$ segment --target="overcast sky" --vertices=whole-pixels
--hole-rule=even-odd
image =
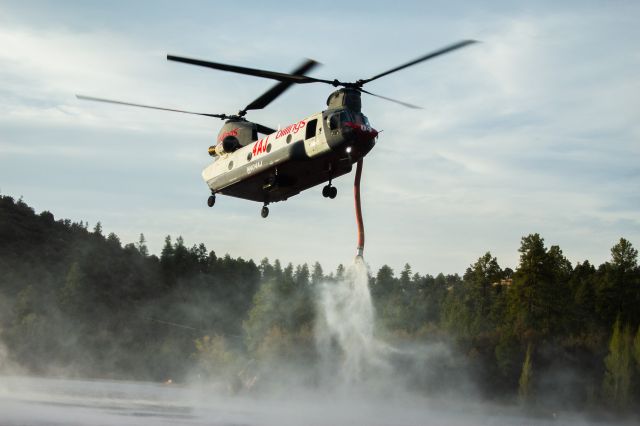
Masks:
[[[182,235],[188,245],[203,242],[218,254],[296,263],[320,261],[327,271],[353,258],[356,237],[352,192],[353,173],[337,180],[338,198],[323,199],[320,185],[283,203],[272,204],[269,219],[260,218],[260,204],[221,196],[212,210],[205,205],[209,192],[200,175],[222,122],[215,119],[78,101],[75,93],[212,113],[233,113],[269,88],[274,82],[166,61],[166,53],[287,72],[308,56],[324,64],[312,73],[314,77],[347,80],[366,78],[455,41],[472,38],[483,42],[375,81],[366,89],[424,107],[415,111],[371,97],[363,97],[363,110],[381,134],[377,145],[364,162],[363,205],[367,237],[365,257],[374,269],[386,263],[397,271],[407,262],[419,273],[460,273],[486,251],[492,251],[502,266],[517,267],[520,237],[538,231],[549,245],[558,244],[573,263],[587,259],[597,264],[609,259],[609,250],[622,235],[640,246],[640,4],[636,1],[566,2],[543,1],[521,8],[510,2],[379,2],[367,1],[332,2],[54,1],[0,1],[0,193],[23,198],[38,211],[49,210],[57,217],[102,224],[105,232],[116,232],[126,244],[145,234],[152,252],[159,253],[166,234]],[[294,87],[265,110],[250,113],[249,118],[273,127],[290,123],[323,109],[331,88],[324,85]]]

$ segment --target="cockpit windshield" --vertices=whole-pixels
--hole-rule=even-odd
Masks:
[[[340,128],[344,123],[348,122],[352,122],[354,121],[350,112],[345,110],[338,112],[331,115],[327,119],[328,125],[331,130],[336,130]]]
[[[351,113],[348,111],[342,111],[340,114],[340,119],[341,123],[352,122],[353,120]]]
[[[345,123],[350,122],[360,125],[364,125],[370,128],[370,124],[368,118],[364,114],[360,113],[353,112],[346,110],[342,110],[331,115],[327,117],[327,121],[328,125],[331,130],[336,130],[341,128]]]
[[[337,112],[331,115],[327,119],[328,125],[331,130],[338,130],[345,122],[350,121],[348,115],[347,111],[340,111],[342,112]]]

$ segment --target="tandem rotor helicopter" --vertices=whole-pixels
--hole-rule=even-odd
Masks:
[[[420,107],[366,91],[363,85],[414,65],[475,43],[475,40],[463,40],[366,79],[348,82],[315,78],[305,75],[319,64],[310,58],[290,73],[269,71],[176,56],[167,55],[167,60],[275,80],[279,82],[234,115],[193,112],[80,95],[75,95],[80,99],[213,117],[225,120],[214,145],[209,147],[208,152],[215,160],[203,170],[202,175],[211,192],[206,204],[213,208],[217,193],[263,203],[261,214],[264,219],[269,215],[269,203],[283,201],[309,188],[327,182],[322,191],[323,197],[333,199],[337,194],[337,188],[332,185],[332,180],[350,172],[353,164],[357,163],[355,187],[356,213],[359,230],[358,254],[362,254],[364,238],[359,198],[359,187],[363,159],[373,148],[379,132],[372,127],[368,119],[362,112],[361,94],[364,93],[411,108]],[[248,120],[244,117],[248,111],[263,109],[294,84],[305,84],[322,83],[341,88],[328,95],[326,110],[313,114],[277,130]]]

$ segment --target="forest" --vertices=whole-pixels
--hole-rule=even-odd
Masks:
[[[138,242],[125,244],[113,233],[104,236],[100,222],[90,229],[88,223],[57,220],[48,210],[38,214],[21,199],[0,195],[0,373],[183,382],[194,378],[202,382],[223,380],[237,391],[251,371],[261,371],[258,389],[285,369],[303,373],[300,380],[311,386],[318,381],[316,366],[319,358],[313,332],[317,316],[316,289],[323,282],[340,282],[347,270],[342,264],[334,271],[325,271],[320,264],[286,265],[275,259],[247,260],[219,254],[201,244],[188,245],[181,237],[167,237],[160,256],[150,254],[142,234]],[[472,392],[484,400],[544,407],[638,414],[640,405],[640,269],[637,262],[638,251],[624,238],[614,241],[609,261],[597,266],[585,260],[572,266],[558,246],[547,247],[539,234],[522,237],[517,268],[502,268],[492,253],[480,253],[462,275],[420,275],[407,265],[398,273],[386,265],[370,273],[369,283],[376,314],[375,332],[379,339],[395,347],[447,347],[440,356],[408,359],[396,354],[391,360],[409,391],[426,395]]]

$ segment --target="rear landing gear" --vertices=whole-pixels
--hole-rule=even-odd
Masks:
[[[337,188],[333,186],[332,186],[330,182],[329,184],[323,187],[322,193],[323,197],[333,199],[337,196]]]
[[[215,194],[210,195],[207,200],[207,204],[209,207],[213,207],[215,203],[216,199]]]
[[[263,218],[267,218],[269,214],[269,209],[266,204],[262,207],[261,212],[262,219]]]

